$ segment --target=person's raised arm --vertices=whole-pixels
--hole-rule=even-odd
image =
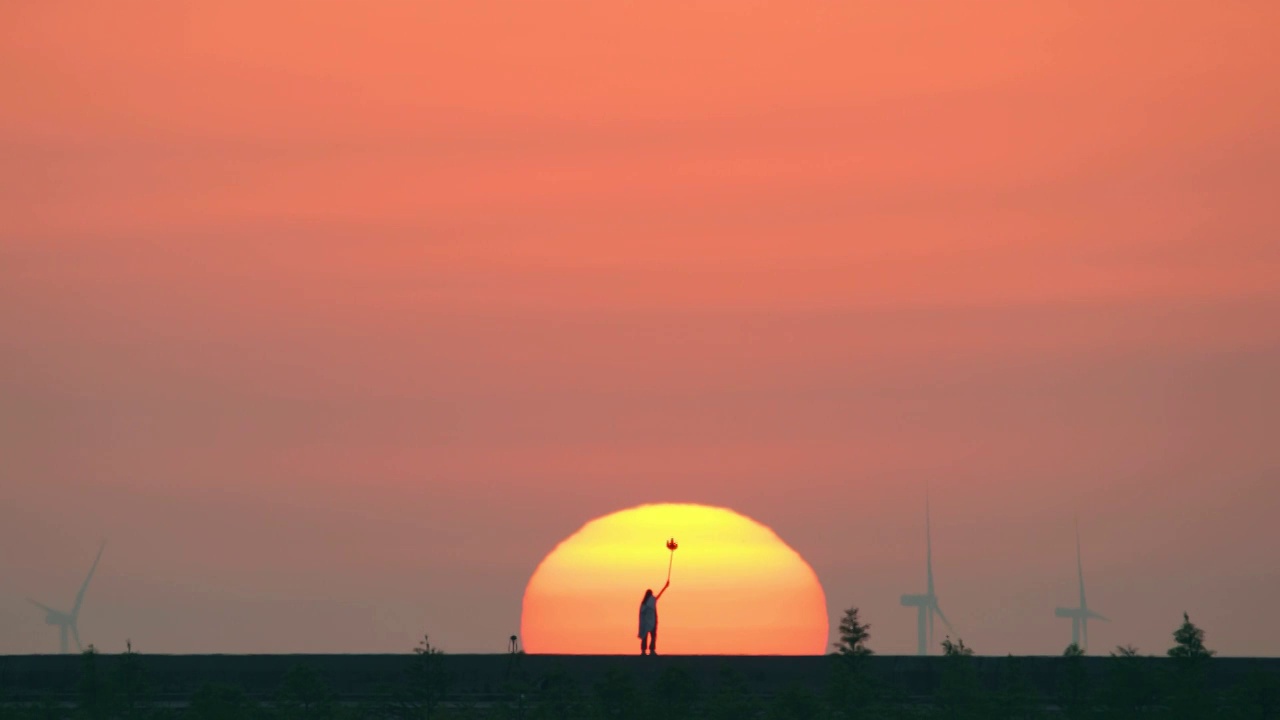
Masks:
[[[659,592],[655,597],[655,601],[660,598],[665,591],[670,585],[670,581],[668,580]]]

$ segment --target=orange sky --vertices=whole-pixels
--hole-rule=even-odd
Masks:
[[[1100,3],[432,2],[19,2],[0,5],[0,548],[0,653],[49,650],[57,635],[22,598],[67,605],[102,536],[111,541],[80,621],[85,641],[165,652],[404,651],[425,631],[447,651],[502,651],[519,621],[521,592],[541,557],[588,519],[644,502],[689,501],[734,508],[769,525],[815,568],[833,613],[858,604],[880,653],[911,652],[915,617],[897,596],[923,590],[923,484],[932,484],[937,587],[945,612],[980,653],[1059,653],[1070,631],[1051,611],[1074,598],[1072,516],[1080,515],[1090,602],[1114,622],[1091,628],[1096,650],[1125,642],[1162,652],[1185,608],[1223,654],[1278,654],[1280,625],[1264,621],[1280,593],[1275,566],[1280,368],[1280,64],[1274,51],[1280,12],[1273,2]]]

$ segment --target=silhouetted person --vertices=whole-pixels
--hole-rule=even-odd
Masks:
[[[641,641],[641,654],[656,654],[656,637],[658,620],[657,611],[657,601],[669,586],[669,579],[656,596],[651,589],[647,589],[639,609],[639,637]]]

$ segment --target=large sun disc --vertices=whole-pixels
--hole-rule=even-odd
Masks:
[[[646,589],[659,590],[665,581],[670,554],[665,545],[669,537],[678,540],[670,588],[659,602],[658,649],[664,654],[822,654],[828,640],[828,618],[824,592],[812,568],[767,526],[726,508],[689,504],[654,504],[627,509],[592,520],[550,552],[533,573],[524,593],[521,625],[524,647],[530,653],[635,654],[640,650],[637,635],[638,607]]]

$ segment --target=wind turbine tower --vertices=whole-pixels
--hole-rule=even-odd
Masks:
[[[1079,530],[1077,524],[1076,531],[1078,579],[1079,579],[1079,606],[1075,608],[1067,608],[1059,607],[1055,609],[1055,616],[1063,618],[1070,618],[1072,622],[1072,643],[1083,650],[1087,651],[1088,639],[1088,619],[1094,619],[1106,622],[1109,619],[1090,609],[1087,605],[1083,575],[1081,555]]]
[[[932,569],[931,534],[928,499],[926,495],[926,558],[927,592],[923,594],[905,594],[900,597],[901,606],[917,608],[917,623],[918,645],[917,654],[923,656],[928,654],[928,650],[933,644],[935,614],[953,634],[955,631],[940,608],[935,591]]]
[[[60,611],[29,598],[30,602],[45,611],[46,615],[45,620],[46,624],[58,626],[60,633],[60,653],[65,654],[69,652],[68,636],[73,637],[79,650],[83,650],[78,633],[78,615],[82,605],[87,588],[100,559],[105,546],[103,542],[85,580],[77,593],[71,612]]]

